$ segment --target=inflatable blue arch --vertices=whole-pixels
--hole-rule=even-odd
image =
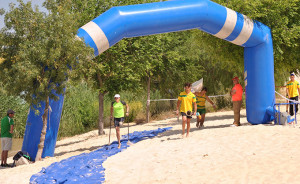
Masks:
[[[271,30],[266,26],[258,21],[254,21],[239,13],[230,9],[208,0],[174,0],[170,1],[117,7],[113,7],[101,15],[80,28],[77,35],[80,38],[89,46],[93,48],[96,57],[124,38],[134,37],[186,30],[193,29],[199,29],[217,37],[228,41],[234,44],[244,47],[244,75],[246,94],[246,104],[247,120],[252,124],[262,124],[267,123],[272,120],[272,113],[267,113],[267,109],[272,109],[275,102],[274,67],[273,48],[272,43]],[[31,109],[28,117],[22,150],[29,152],[30,156],[34,158],[36,154],[41,132],[42,124],[41,116],[36,116]],[[51,100],[52,108],[52,112],[50,116],[51,122],[49,121],[45,140],[47,147],[44,148],[42,157],[49,156],[53,156],[55,147],[60,118],[62,111],[63,97],[57,102]],[[40,110],[43,110],[43,105]]]

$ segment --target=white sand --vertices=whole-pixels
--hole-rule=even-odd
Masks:
[[[300,131],[299,126],[294,126],[250,125],[247,121],[245,115],[245,110],[242,110],[241,127],[229,127],[233,120],[233,111],[226,112],[208,113],[206,118],[205,127],[202,129],[196,129],[194,119],[192,120],[190,137],[181,139],[181,121],[178,125],[177,119],[164,120],[142,125],[131,126],[129,132],[147,130],[153,130],[159,128],[173,126],[171,130],[161,134],[154,138],[141,141],[131,146],[126,150],[108,158],[104,163],[106,183],[113,184],[118,183],[127,184],[180,183],[214,183],[251,183],[255,184],[260,183],[300,183]],[[108,135],[101,136],[97,136],[97,130],[92,132],[58,141],[55,153],[56,156],[34,164],[20,166],[13,168],[0,170],[0,184],[23,183],[28,183],[31,176],[52,163],[85,152],[89,152],[98,148],[103,145],[108,143]],[[121,129],[122,134],[127,134],[127,127]],[[116,140],[114,131],[112,131],[112,141]]]

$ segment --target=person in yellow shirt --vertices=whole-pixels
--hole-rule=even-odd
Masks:
[[[187,124],[187,132],[186,137],[190,136],[189,135],[190,129],[190,122],[193,114],[194,116],[197,111],[197,108],[196,99],[195,95],[191,92],[191,83],[185,83],[184,87],[185,91],[181,92],[179,96],[178,95],[177,109],[176,113],[178,116],[179,112],[179,108],[180,108],[180,112],[182,116],[182,137],[186,136],[185,135],[185,124]],[[193,109],[193,105],[194,107],[194,112]]]
[[[298,101],[298,97],[300,92],[299,83],[299,82],[295,80],[295,74],[293,73],[290,74],[290,78],[291,80],[287,83],[286,87],[286,91],[288,95],[288,98],[291,100],[293,100]],[[293,116],[294,114],[294,108],[293,110],[294,105],[292,103],[290,106],[290,115]],[[296,106],[296,114],[298,111],[298,103]],[[291,101],[289,102],[291,103]]]
[[[216,106],[206,94],[207,92],[207,88],[205,87],[203,87],[201,91],[202,92],[196,92],[194,93],[196,97],[197,111],[201,116],[199,117],[197,117],[197,122],[196,127],[200,128],[203,127],[204,122],[205,118],[206,110],[205,106],[206,100],[211,104],[216,111]]]

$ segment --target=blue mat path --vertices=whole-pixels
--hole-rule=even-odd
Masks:
[[[102,164],[107,158],[120,152],[128,147],[127,142],[127,135],[122,135],[121,146],[119,150],[117,141],[112,142],[112,144],[103,146],[99,149],[89,153],[85,153],[65,159],[59,162],[55,162],[46,168],[42,168],[42,170],[38,173],[33,175],[30,179],[30,184],[51,184],[49,183],[58,184],[84,183],[86,184],[99,183],[103,183],[105,180],[105,168],[103,168]],[[135,131],[135,132],[129,134],[129,139],[131,143],[136,143],[142,140],[157,136],[158,134],[166,131],[171,129],[173,127],[168,127],[166,128],[158,128],[157,130],[143,131],[139,132]]]

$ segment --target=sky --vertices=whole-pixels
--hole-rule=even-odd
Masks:
[[[9,11],[9,4],[12,3],[16,4],[16,5],[18,4],[17,0],[0,0],[0,8],[3,8],[6,12]],[[42,8],[42,3],[45,1],[41,0],[31,0],[32,3],[34,5],[38,5],[41,9],[41,10],[45,8]],[[4,15],[0,15],[0,29],[4,27]],[[25,2],[31,1],[30,0],[22,0]]]

